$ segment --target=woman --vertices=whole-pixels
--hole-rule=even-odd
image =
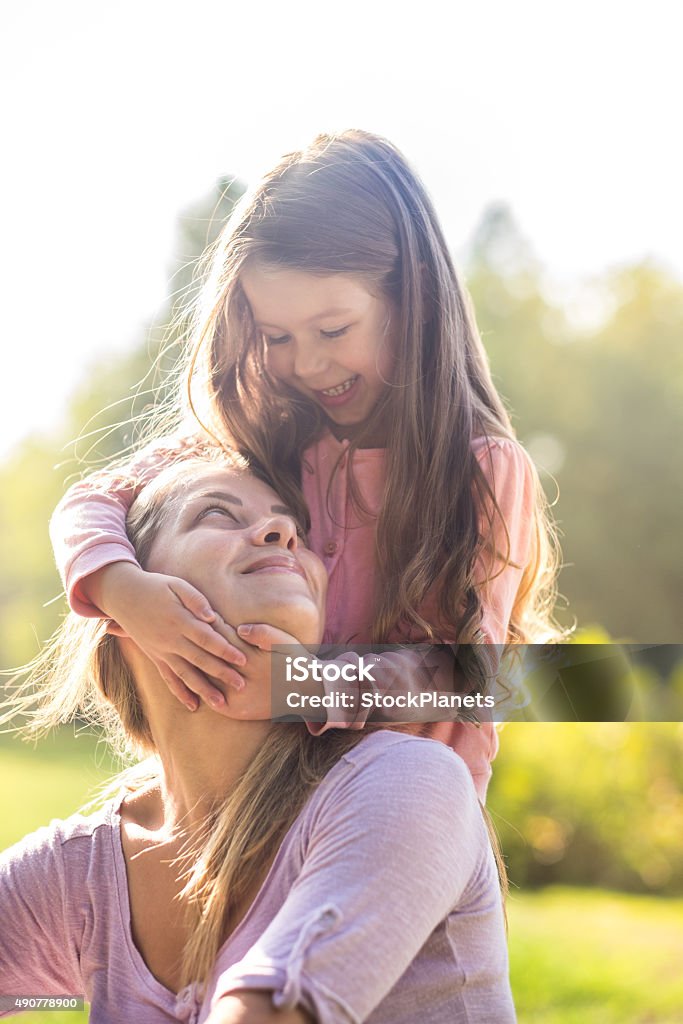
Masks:
[[[162,683],[157,670],[128,637],[111,635],[102,623],[74,618],[69,624],[33,718],[34,731],[88,712],[150,759],[136,770],[125,791],[90,818],[74,817],[33,834],[0,857],[0,993],[86,994],[94,1024],[122,1020],[151,1024],[174,1021],[238,1024],[371,1021],[375,1024],[426,1021],[515,1021],[509,987],[502,905],[494,856],[469,772],[457,755],[440,743],[393,731],[337,732],[313,738],[303,726],[275,724],[269,719],[269,688],[254,681],[240,692],[224,689],[232,717],[217,716],[204,706],[190,717]],[[327,574],[319,560],[298,541],[295,522],[272,490],[236,458],[227,468],[224,453],[220,464],[186,460],[165,471],[141,492],[129,514],[128,533],[143,567],[187,580],[203,591],[225,621],[265,621],[311,646],[321,639]],[[28,710],[35,696],[15,697],[13,711]]]

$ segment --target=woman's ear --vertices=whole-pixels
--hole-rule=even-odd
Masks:
[[[106,624],[106,633],[117,637],[129,639],[129,636],[115,620],[109,619]]]

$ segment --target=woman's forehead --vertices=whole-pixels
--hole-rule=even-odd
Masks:
[[[275,491],[264,482],[253,475],[248,470],[240,468],[215,466],[207,467],[195,466],[184,475],[182,490],[184,500],[189,500],[201,496],[222,497],[232,499],[235,504],[250,504],[256,501],[271,505],[282,504]]]

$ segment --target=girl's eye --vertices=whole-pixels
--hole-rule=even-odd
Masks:
[[[321,334],[325,337],[331,339],[337,338],[343,336],[349,329],[349,325],[343,327],[336,330],[330,331],[321,330]]]
[[[290,335],[284,335],[275,337],[267,335],[264,335],[264,339],[267,346],[277,345],[287,343],[290,339]]]

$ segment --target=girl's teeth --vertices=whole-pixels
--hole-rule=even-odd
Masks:
[[[351,378],[340,385],[333,388],[321,390],[323,394],[331,397],[341,395],[350,389],[357,379],[358,376]]]

